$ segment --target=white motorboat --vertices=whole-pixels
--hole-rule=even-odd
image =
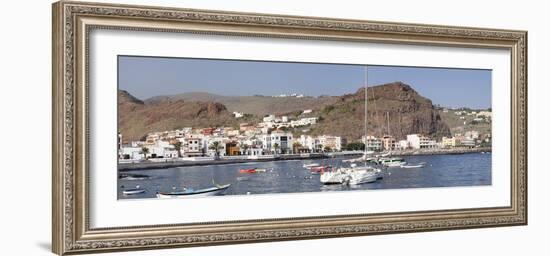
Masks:
[[[196,190],[190,189],[184,189],[183,191],[161,192],[157,192],[157,198],[189,198],[220,195],[222,194],[232,185],[230,184],[226,184],[208,188]]]
[[[133,195],[138,194],[145,193],[145,189],[140,188],[139,184],[138,186],[134,187],[136,188],[130,189],[126,189],[122,191],[123,195]]]
[[[425,166],[425,163],[417,163],[419,164],[411,165],[402,165],[399,167],[408,169],[417,168],[421,168]]]
[[[399,167],[404,165],[407,164],[404,160],[403,158],[399,158],[395,157],[393,158],[381,158],[377,161],[381,164],[388,167]]]
[[[321,165],[318,163],[312,163],[310,164],[305,164],[304,163],[303,168],[310,169],[315,167],[319,167]]]

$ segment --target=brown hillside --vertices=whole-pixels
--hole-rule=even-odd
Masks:
[[[138,140],[149,132],[179,129],[183,127],[236,126],[236,120],[223,104],[211,102],[195,102],[180,100],[165,100],[147,104],[136,99],[125,91],[119,91],[118,98],[118,126],[123,136],[124,141]],[[243,119],[238,120],[243,122]]]
[[[368,87],[368,134],[380,137],[389,133],[398,139],[404,139],[407,134],[419,133],[439,138],[450,135],[449,127],[443,122],[438,112],[433,106],[431,100],[424,98],[408,85],[400,82]],[[364,87],[355,93],[341,96],[338,103],[324,108],[321,116],[323,121],[312,129],[312,134],[326,134],[341,135],[353,140],[358,139],[364,134],[364,115],[365,107],[364,103],[365,95]]]

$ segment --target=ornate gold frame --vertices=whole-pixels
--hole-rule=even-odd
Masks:
[[[53,124],[53,162],[53,252],[60,254],[121,250],[210,245],[328,237],[459,229],[527,224],[527,31],[518,31],[351,20],[198,10],[72,2],[63,1],[53,4]],[[511,51],[512,118],[511,127],[511,205],[507,207],[354,215],[242,221],[101,229],[90,229],[88,222],[88,204],[87,181],[88,170],[87,145],[88,114],[87,51],[89,30],[98,28],[236,35],[247,36],[349,41],[507,49]]]

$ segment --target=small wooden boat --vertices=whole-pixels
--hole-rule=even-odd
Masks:
[[[381,158],[378,160],[379,164],[381,164],[388,167],[399,167],[407,164],[403,158],[395,157],[391,157],[393,158]]]
[[[135,187],[137,188],[123,190],[123,194],[126,195],[133,195],[138,194],[145,193],[145,189],[141,189],[139,185],[137,186]]]
[[[189,198],[198,197],[211,196],[220,195],[224,193],[231,185],[232,184],[227,184],[223,185],[215,185],[217,186],[201,189],[196,190],[190,189],[184,189],[183,191],[161,192],[157,192],[157,198]]]

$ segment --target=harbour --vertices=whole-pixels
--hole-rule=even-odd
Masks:
[[[336,168],[350,166],[349,160],[357,156],[336,156],[329,158],[325,158],[301,160],[289,160],[235,163],[219,165],[204,165],[186,166],[151,169],[138,169],[123,171],[119,171],[118,190],[118,199],[135,199],[156,198],[159,192],[181,191],[185,189],[198,190],[215,186],[232,184],[223,191],[223,196],[286,193],[317,192],[342,191],[377,189],[423,188],[438,187],[473,186],[482,186],[491,185],[491,164],[492,158],[490,152],[481,151],[472,153],[454,154],[415,155],[400,156],[411,166],[420,163],[426,163],[420,167],[414,168],[388,167],[381,168],[381,178],[373,182],[356,185],[325,185],[321,183],[319,174],[315,174],[303,166],[308,165],[332,166]],[[143,193],[124,194],[125,190],[137,189],[143,189]],[[262,172],[240,172],[240,170],[249,170],[258,168]]]

